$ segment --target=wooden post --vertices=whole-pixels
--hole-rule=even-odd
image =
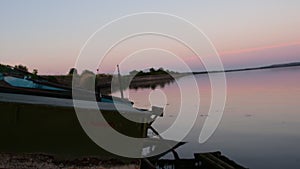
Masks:
[[[118,75],[119,84],[121,96],[122,100],[124,97],[122,87],[122,82],[119,68],[119,65],[117,65]]]

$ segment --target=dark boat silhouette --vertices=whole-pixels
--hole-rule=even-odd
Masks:
[[[113,156],[111,153],[107,152],[95,144],[87,135],[82,128],[77,118],[74,108],[72,92],[70,88],[50,82],[45,79],[29,73],[7,66],[6,71],[0,73],[0,128],[1,132],[0,151],[7,152],[36,153],[36,152],[66,156],[102,156],[106,158]],[[123,117],[123,115],[133,116],[147,121],[152,120],[153,116],[157,116],[162,114],[162,108],[153,108],[153,111],[135,108],[133,107],[133,103],[126,99],[109,96],[101,96],[96,92],[96,100],[99,108],[107,123],[100,123],[91,124],[100,127],[112,127],[119,132],[130,137],[143,138],[147,138],[147,131],[150,123],[138,123]],[[82,89],[78,89],[81,99],[88,102],[90,96],[92,92]],[[88,111],[89,107],[81,107]],[[116,105],[120,106],[116,110]]]

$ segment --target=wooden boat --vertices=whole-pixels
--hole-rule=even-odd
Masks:
[[[82,128],[77,118],[74,108],[72,97],[72,91],[68,88],[51,83],[42,78],[29,78],[33,75],[22,72],[20,74],[15,68],[9,67],[14,73],[0,73],[0,131],[1,135],[0,148],[0,152],[44,153],[65,156],[101,156],[105,158],[111,158],[113,155],[107,152],[94,143],[87,135]],[[102,96],[97,98],[98,107],[108,123],[94,123],[99,127],[112,127],[121,133],[131,137],[143,138],[147,137],[148,123],[138,123],[125,118],[120,114],[124,114],[144,119],[147,121],[154,115],[158,115],[162,113],[161,109],[154,109],[160,111],[151,111],[134,108],[131,101],[119,98],[115,98],[110,96]],[[82,97],[84,100],[84,93],[88,93],[88,91],[82,90]],[[115,104],[121,105],[121,109],[116,109]],[[89,109],[84,107],[81,109]]]

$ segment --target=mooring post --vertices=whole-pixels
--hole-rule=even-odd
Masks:
[[[122,100],[124,98],[122,86],[122,82],[119,68],[119,65],[117,65],[118,75],[119,84],[121,96]]]

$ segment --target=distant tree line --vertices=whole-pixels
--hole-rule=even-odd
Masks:
[[[19,70],[26,72],[28,72],[28,68],[25,66],[20,64],[18,65],[13,66]]]
[[[147,71],[143,70],[145,71],[139,70],[141,71],[134,70],[129,72],[130,75],[133,76],[137,76],[154,75],[158,75],[173,74],[178,73],[173,71],[168,70],[164,70],[163,68],[154,69],[156,68],[151,68]],[[28,67],[21,64],[17,65],[16,65],[13,67],[20,71],[27,72],[29,73],[29,71]],[[76,68],[70,68],[70,69],[67,75],[70,76],[72,75],[79,76],[78,71]],[[0,71],[2,72],[6,72],[10,71],[10,67],[5,65],[0,64]],[[95,75],[95,73],[89,70],[85,70],[81,73],[81,77],[83,75]],[[113,75],[105,74],[97,74],[97,78],[104,77],[110,77]],[[33,75],[37,75],[38,73],[38,69],[33,69],[33,71],[31,72]]]
[[[139,70],[141,71],[134,70],[128,73],[133,76],[138,76],[153,75],[161,75],[172,74],[177,73],[177,72],[166,70],[165,70],[162,68],[157,69],[157,70],[153,68],[150,68],[149,71],[145,71]]]
[[[27,73],[30,73],[27,66],[25,66],[21,64],[17,65],[16,65],[12,68],[15,68],[15,70]],[[0,71],[3,73],[8,72],[6,73],[11,72],[11,67],[10,65],[6,65],[0,64]],[[38,69],[33,69],[33,71],[31,72],[33,75],[37,75],[38,73]]]
[[[71,68],[69,71],[68,75],[79,75],[78,72],[79,71],[75,68]],[[85,70],[80,74],[82,75],[86,74],[95,75],[95,73],[89,70]]]

